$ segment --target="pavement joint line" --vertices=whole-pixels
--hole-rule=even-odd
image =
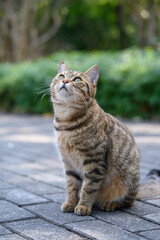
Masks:
[[[4,171],[4,169],[9,172],[13,174],[16,174],[22,177],[24,177],[28,179],[32,180],[36,182],[39,182],[51,185],[52,186],[59,188],[63,190],[65,189],[60,186],[56,185],[55,185],[51,183],[47,183],[42,181],[38,181],[35,179],[27,175],[25,175],[12,171],[2,167],[0,167],[0,169],[3,169]],[[10,182],[8,180],[7,183],[14,184]],[[20,185],[14,185],[18,187]],[[1,177],[0,179],[1,181]],[[54,173],[53,174],[54,176]]]
[[[41,216],[37,215],[35,216],[37,217],[28,218],[24,219],[20,219],[13,221],[15,220],[9,221],[8,221],[5,223],[1,225],[3,226],[9,230],[16,233],[17,234],[19,234],[19,232],[12,229],[12,227],[10,227],[6,226],[7,223],[16,222],[24,221],[29,220],[39,219],[49,223],[53,225],[57,226],[68,231],[76,234],[81,237],[85,237],[85,235],[83,234],[81,234],[75,230],[69,228],[64,225],[66,224],[60,225],[59,224],[54,222],[54,221],[49,220]],[[95,221],[93,220],[85,220],[85,221]],[[80,221],[76,221],[79,222],[83,222],[84,220],[82,220]],[[90,237],[89,240],[90,240],[94,239]],[[30,239],[32,240],[34,239],[28,238],[26,239]],[[27,237],[24,235],[25,236],[21,235],[23,238],[24,236]],[[73,223],[75,222],[71,222],[69,223]],[[32,212],[31,210],[30,212]]]
[[[96,216],[97,217],[90,215],[93,217],[97,220],[99,220],[103,222],[107,222],[106,223],[111,225],[114,226],[118,227],[119,229],[120,226],[118,224],[109,222],[106,220],[100,217]],[[140,233],[138,232],[143,232],[147,231],[149,230],[136,231],[131,231],[126,228],[122,226],[122,229],[132,234],[134,234],[138,235]],[[148,231],[156,230],[160,229],[160,228],[154,228],[152,229],[148,229],[150,230]],[[145,219],[142,219],[142,218],[138,216],[137,218],[139,218],[143,220]],[[95,220],[90,220],[93,221]],[[158,223],[157,225],[159,225]],[[144,236],[143,237],[144,239]]]
[[[147,238],[149,237],[144,236],[139,233],[137,236],[143,237],[142,238],[147,240],[151,240],[151,238]]]
[[[134,232],[137,233],[137,234],[149,231],[160,230],[160,228],[155,228],[157,229],[154,228],[149,230],[148,229],[139,231]]]
[[[160,206],[159,206],[155,204],[150,202],[146,202],[142,200],[139,200],[142,202],[146,204],[154,206],[158,208],[159,208],[160,211]],[[160,197],[158,198],[155,199],[160,199]],[[151,200],[152,200],[152,199],[151,198]]]
[[[9,226],[5,226],[7,229],[20,236],[28,240],[33,240],[33,238],[31,238],[23,234],[22,234],[18,231],[17,231],[11,227]],[[21,220],[23,219],[19,219],[19,221],[24,221],[29,219]],[[33,218],[36,219],[38,218]],[[16,221],[11,221],[14,222]],[[9,223],[11,222],[6,222]],[[18,222],[17,220],[16,222]]]
[[[51,203],[52,201],[51,199],[50,201],[47,199],[45,199],[49,201],[45,202],[41,202],[26,204],[18,204],[14,202],[9,199],[7,199],[3,197],[1,197],[0,200],[3,200],[13,204],[18,207],[23,209],[23,207],[30,206],[39,205],[37,204]],[[24,210],[29,211],[27,209]]]
[[[6,199],[3,197],[1,197],[0,200],[3,200],[13,204],[14,205],[18,207],[23,208],[17,204],[16,203],[11,201],[10,199]]]
[[[12,219],[14,220],[8,220],[4,221],[6,220],[0,222],[0,225],[5,226],[5,224],[15,222],[29,220],[36,219],[37,218],[36,215],[32,217],[23,217],[19,219],[14,219],[16,220]]]
[[[36,215],[37,217],[42,218],[42,219],[51,223],[54,223],[54,225],[59,226],[64,226],[66,224],[75,223],[75,222],[71,222],[67,223],[59,224],[58,223],[53,221],[54,220],[50,220],[46,218],[40,214],[36,213],[33,211],[29,209],[28,211],[28,209],[24,207],[24,209],[31,213]],[[78,223],[79,222],[88,221],[93,221],[96,219],[94,218],[96,217],[92,216],[94,219],[91,219],[89,220],[90,219],[84,220],[75,221]]]
[[[78,223],[83,222],[86,221],[84,222],[89,221],[87,222],[95,221],[97,219],[93,216],[92,217],[96,219],[92,219],[80,220],[75,222]],[[70,224],[75,223],[74,220],[73,222],[65,223],[59,226],[65,226],[66,224]]]
[[[146,220],[155,224],[160,225],[160,223],[157,223],[157,221],[152,219],[149,219],[144,216],[144,220]],[[160,215],[160,212],[159,213]]]
[[[57,202],[53,200],[46,198],[47,199],[51,201],[45,203],[55,203],[61,205],[59,206],[63,205],[59,202]],[[42,196],[43,196],[43,195],[42,194]]]
[[[158,206],[152,203],[143,201],[144,200],[138,200],[138,201],[143,203],[147,205],[151,205],[155,207],[159,208],[159,209],[156,210],[160,210],[160,208],[160,207],[160,206]],[[158,199],[160,199],[159,197]],[[145,213],[144,215],[146,215]],[[153,199],[152,198],[152,200],[153,200]]]
[[[69,227],[65,225],[70,224],[71,224],[76,222],[71,222],[62,224],[59,224],[55,222],[52,220],[50,220],[44,217],[40,214],[38,214],[31,210],[29,210],[25,208],[23,208],[31,213],[35,214],[37,217],[46,221],[53,224],[54,225],[61,227],[65,226],[63,227],[67,228],[66,227],[68,228]],[[77,222],[75,223],[86,221],[91,222],[89,221],[99,220],[103,222],[107,222],[109,224],[113,226],[117,226],[119,229],[119,226],[117,224],[109,222],[108,221],[96,216],[96,217],[91,214],[91,215],[94,219],[87,220],[83,220],[75,221]],[[141,219],[143,220],[147,220],[147,221],[155,224],[158,225],[160,225],[155,222],[151,221],[147,219],[145,219],[141,216],[138,216],[132,213],[128,213],[135,216],[136,216],[136,217]],[[123,227],[122,228],[122,229],[130,233],[135,234],[136,234],[136,232],[130,231],[127,229]],[[153,230],[157,230],[157,228],[155,229],[150,229],[150,231]],[[40,205],[38,204],[31,204],[34,205]],[[144,236],[143,237],[145,240]]]
[[[12,231],[13,233],[18,235],[19,236],[24,238],[28,240],[33,240],[33,238],[31,238],[23,234],[22,234],[18,231],[17,231],[10,227],[8,227],[8,230]]]
[[[80,231],[81,230],[78,230],[80,234],[84,234],[84,236],[92,240],[97,240],[97,238],[92,237],[89,235]],[[73,228],[74,227],[68,226],[67,226],[70,230],[75,231]]]
[[[31,191],[23,187],[23,184],[22,187],[19,185],[13,185],[13,187],[11,188],[2,189],[4,190],[17,189],[17,188],[22,189],[28,192],[36,195],[40,197],[42,197],[47,200],[49,201],[45,202],[43,203],[51,202],[53,201],[45,196],[45,195],[49,195],[47,194],[38,194],[33,191]],[[24,206],[29,205],[27,206],[32,205],[32,203],[28,204],[18,205],[19,206]],[[51,195],[54,194],[61,194],[59,193],[51,193]],[[42,203],[44,202],[39,202],[39,204]],[[37,183],[39,183],[38,180]],[[53,186],[54,185],[50,186],[53,187]],[[4,199],[2,200],[6,200],[6,199]],[[63,191],[62,193],[64,193]],[[1,196],[0,198],[1,200]],[[37,204],[36,202],[35,204]],[[8,201],[8,198],[7,200]]]
[[[8,228],[10,227],[6,226],[4,225],[6,224],[1,224],[1,226],[2,226],[9,230],[13,233],[16,233],[12,230]],[[12,233],[8,233],[6,234],[4,235],[8,235]],[[4,234],[0,234],[0,236],[3,236]],[[7,223],[8,223],[8,222],[7,221]]]
[[[57,226],[62,227],[60,228],[64,228],[68,230],[69,230],[74,233],[79,234],[79,230],[78,232],[71,227],[65,225],[69,224],[76,223],[74,222],[65,223],[61,225],[57,223],[52,220],[47,219],[40,214],[35,213],[34,211],[28,210],[31,213],[36,214],[37,218],[42,219],[45,221]],[[77,223],[81,222],[86,221],[90,222],[91,221],[99,220],[103,222],[107,222],[110,225],[115,226],[119,228],[120,227],[116,224],[109,222],[108,222],[105,220],[99,217],[96,217],[91,215],[94,219],[87,220],[83,220],[77,221],[75,222]],[[123,227],[122,228],[122,229],[129,233],[133,234],[137,234],[135,235],[139,236],[137,232],[134,232],[130,231],[127,229]],[[81,237],[85,237],[83,236],[87,237],[91,237],[90,236],[86,234]],[[155,229],[150,229],[150,231],[155,230],[157,230],[157,228]],[[143,236],[142,235],[143,239],[147,239]],[[144,219],[142,218],[138,216],[139,218]],[[94,238],[89,238],[92,239],[96,239]],[[82,234],[81,232],[80,237]],[[37,205],[36,203],[35,205]],[[141,230],[140,232],[142,232]]]
[[[78,233],[78,232],[74,230],[73,232],[73,229],[67,228],[69,227],[65,225],[68,224],[75,223],[75,222],[71,222],[62,224],[57,224],[59,223],[52,221],[54,220],[50,220],[44,217],[40,214],[38,214],[31,210],[28,210],[29,212],[35,214],[37,216],[36,219],[41,219],[47,222],[52,224],[53,225],[57,226],[70,231],[74,233]],[[91,219],[89,220],[84,220],[76,221],[76,224],[77,223],[85,221],[91,222],[89,221],[93,221],[96,219]],[[93,218],[95,218],[94,216]],[[81,235],[83,235],[82,233]],[[91,237],[90,239],[92,239]]]
[[[135,232],[131,232],[128,230],[121,228],[127,232],[132,234],[133,235],[139,236],[141,235],[139,235]],[[74,230],[71,226],[67,226],[67,228],[71,229],[71,230],[76,232],[76,230]],[[119,228],[120,228],[120,227],[114,224],[107,222],[109,224],[113,226],[115,226]],[[84,233],[86,237],[91,237],[91,236],[85,233]],[[149,239],[143,236],[140,237],[142,237],[142,239],[146,240],[144,239]],[[101,221],[104,222],[106,222],[101,219],[96,219]],[[96,238],[92,238],[90,239],[97,240]],[[79,229],[78,231],[81,233],[81,232]],[[90,220],[93,221],[95,220]],[[151,240],[150,238],[149,240]]]
[[[28,206],[33,206],[37,205],[42,204],[42,205],[46,203],[51,203],[51,201],[46,201],[48,202],[40,202],[27,204],[21,204],[17,205],[17,206],[22,208]],[[6,199],[5,198],[5,200],[6,200]],[[48,200],[48,199],[47,198],[47,200]],[[25,208],[25,210],[26,210],[26,209]]]
[[[46,157],[48,157],[48,155],[47,155],[43,153],[43,154],[35,152],[34,150],[33,152],[33,149],[28,150],[30,151],[27,150],[26,152],[26,147],[29,147],[26,145],[27,146],[21,145],[20,148],[15,149],[18,150],[23,150],[23,153],[25,150],[25,153],[32,153],[34,156],[39,157],[43,157],[41,156]],[[11,150],[10,151],[9,149],[9,153],[11,156],[15,156],[17,154],[15,153]],[[7,151],[8,149],[7,150],[4,148],[3,152],[6,152],[8,153],[8,151]],[[18,155],[17,158],[21,159],[20,155],[19,157]],[[35,162],[37,161],[31,160]]]
[[[152,239],[145,237],[147,236],[137,235],[138,236],[142,238],[143,239],[147,240],[151,240]]]
[[[135,216],[141,217],[149,214],[150,213],[148,213],[141,215],[141,216],[136,214],[132,212],[128,212],[127,209],[127,207],[126,209],[124,208],[122,208],[121,211],[131,214]],[[157,210],[160,211],[160,208],[159,210],[160,207],[159,208],[156,204],[156,206],[153,206],[157,208]],[[145,203],[145,204],[150,205],[152,204]],[[155,211],[151,213],[156,213],[157,211]]]
[[[0,169],[4,170],[13,174],[16,174],[22,177],[26,177],[26,178],[34,180],[32,178],[27,175],[22,174],[15,172],[11,170],[6,169],[8,168],[0,167]],[[10,183],[10,182],[9,181],[9,183]]]
[[[62,225],[64,228],[65,229],[71,232],[77,234],[78,236],[80,236],[80,237],[85,237],[86,238],[87,237],[87,239],[89,239],[89,240],[98,240],[96,238],[94,238],[88,235],[86,236],[86,234],[78,231],[78,232],[72,228],[67,226],[68,226]],[[94,221],[94,220],[90,220],[90,221]],[[88,220],[89,221],[89,220]]]
[[[76,234],[81,237],[86,237],[85,234],[86,233],[80,233],[80,232],[68,227],[67,225],[66,227],[64,223],[63,225],[59,226],[66,230]],[[93,238],[92,239],[90,235],[88,238],[88,239],[92,240]],[[93,220],[85,220],[87,221],[95,221]],[[84,220],[80,221],[83,222]],[[74,223],[73,221],[72,223]],[[77,221],[77,223],[78,223],[78,222]],[[97,240],[97,239],[96,238],[96,240]]]
[[[144,216],[140,216],[135,214],[131,212],[129,212],[129,214],[137,217],[143,220],[147,220],[147,221],[155,224],[160,225],[160,224],[155,221],[156,220],[152,220],[144,217],[147,215],[148,215],[148,213],[143,215]],[[128,210],[127,212],[124,208],[122,211],[128,213]],[[155,211],[154,213],[156,213]]]
[[[53,193],[44,194],[40,194],[36,193],[33,191],[31,191],[25,188],[23,185],[15,184],[12,183],[12,186],[13,187],[7,188],[5,189],[9,189],[20,188],[31,193],[33,193],[41,197],[42,196],[48,195],[52,195]],[[50,185],[50,187],[54,187],[58,189],[62,190],[64,191],[60,193],[65,193],[65,190],[61,187],[59,187],[56,185],[49,184],[45,182],[39,181],[35,181],[35,183],[42,183],[43,184]],[[54,191],[54,194],[61,194],[59,193],[55,193]],[[10,182],[6,182],[9,184],[11,184]]]
[[[146,240],[150,240],[152,239],[145,236],[145,237]],[[144,237],[143,235],[139,234],[140,237]]]
[[[13,154],[9,152],[9,157],[13,157],[23,162],[24,162],[24,159],[22,157],[18,156],[17,155],[13,153]],[[25,162],[33,163],[37,163],[37,160],[31,160],[25,159]],[[51,165],[49,164],[50,165],[46,165],[42,162],[39,163],[39,164],[45,167]],[[6,162],[5,161],[2,156],[0,159],[2,162]],[[45,156],[43,156],[45,158],[49,158],[47,155]],[[40,158],[41,156],[42,158],[42,154],[39,154]],[[4,151],[7,153],[8,155],[8,151]],[[26,153],[27,155],[27,152]]]
[[[46,201],[42,202],[31,203],[27,204],[17,204],[14,202],[12,202],[13,201],[6,199],[8,198],[1,197],[0,198],[2,198],[2,200],[10,201],[10,202],[20,207],[33,205],[34,204],[41,204],[50,202],[53,200],[48,199],[44,196],[39,194],[36,193],[32,191],[30,191],[24,188],[19,186],[16,186],[14,187],[10,189],[11,188],[7,189],[2,189],[5,190],[13,190],[19,188],[17,189],[22,189],[29,193],[31,193],[37,196],[42,197],[43,196],[43,198],[47,200],[47,202]]]

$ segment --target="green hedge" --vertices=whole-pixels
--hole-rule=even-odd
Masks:
[[[64,60],[72,70],[76,70],[85,71],[94,64],[98,64],[100,68],[100,76],[96,98],[101,107],[106,111],[112,114],[127,118],[131,118],[139,116],[145,119],[160,119],[160,53],[150,49],[144,50],[130,49],[119,52],[97,52],[97,51],[89,53],[83,52],[72,52],[68,53],[64,52],[58,52],[46,58],[31,62],[25,62],[13,64],[0,64],[0,110],[21,113],[41,113],[52,112],[52,106],[50,100],[49,94],[43,96],[45,89],[49,89],[50,82],[57,72],[59,60]]]

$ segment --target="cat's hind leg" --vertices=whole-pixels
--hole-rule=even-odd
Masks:
[[[118,208],[120,208],[127,194],[128,190],[124,183],[117,177],[116,177],[110,181],[109,184],[104,181],[99,190],[96,199],[96,203],[97,201],[99,205],[102,210],[109,211],[113,211]]]

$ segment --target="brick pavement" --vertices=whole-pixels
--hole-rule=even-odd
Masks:
[[[72,213],[61,213],[60,206],[65,198],[65,180],[63,172],[63,165],[59,157],[56,147],[54,133],[52,127],[52,118],[33,116],[21,116],[0,114],[0,240],[21,240],[25,239],[42,240],[72,239],[77,240],[83,239],[132,240],[147,239],[156,240],[160,240],[160,196],[143,201],[137,201],[134,207],[120,211],[111,212],[111,213],[94,210],[91,216],[78,216]],[[126,122],[126,124],[131,130],[135,137],[141,153],[141,161],[140,168],[141,178],[142,180],[151,168],[160,168],[160,123],[140,123]]]

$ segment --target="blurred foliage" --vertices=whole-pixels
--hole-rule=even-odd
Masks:
[[[114,115],[129,118],[139,116],[145,119],[151,119],[156,118],[160,119],[160,67],[160,53],[148,48],[149,49],[144,50],[130,49],[117,52],[108,52],[96,51],[88,53],[81,51],[75,51],[68,53],[61,51],[42,59],[32,62],[27,62],[12,64],[0,64],[0,110],[23,113],[41,113],[52,112],[52,105],[50,101],[49,87],[52,79],[56,74],[58,69],[58,64],[60,60],[64,60],[72,70],[76,70],[85,71],[94,64],[98,64],[100,67],[100,75],[96,97],[97,101],[104,110]]]
[[[6,0],[1,2],[0,7],[0,43],[1,47],[0,56],[0,61],[5,61],[14,62],[29,59],[34,59],[40,56],[49,54],[58,50],[111,50],[124,49],[133,46],[142,48],[148,46],[156,49],[160,49],[160,0],[143,0],[139,1],[123,0],[80,0],[78,1],[72,0]]]

